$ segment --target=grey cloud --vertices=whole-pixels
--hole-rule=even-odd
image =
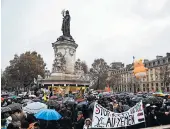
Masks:
[[[116,61],[121,61],[125,63],[132,63],[132,57],[153,59],[158,54],[164,55],[168,51],[170,39],[168,36],[170,29],[170,9],[169,7],[170,1],[162,0],[128,0],[130,1],[122,0],[115,1],[111,0],[95,0],[91,1],[83,0],[82,1],[78,0],[73,1],[67,0],[63,1],[49,0],[51,1],[41,0],[16,0],[15,2],[12,0],[3,0],[2,9],[2,66],[3,70],[8,64],[8,61],[13,58],[14,53],[19,54],[27,50],[35,50],[42,55],[50,70],[51,69],[54,56],[51,44],[53,42],[61,35],[61,24],[62,20],[61,11],[63,9],[70,9],[71,18],[71,33],[79,46],[78,48],[76,57],[87,62],[90,67],[94,59],[102,57],[109,63]]]
[[[161,0],[163,1],[157,0],[137,0],[135,4],[134,5],[131,10],[132,10],[132,12],[145,19],[146,20],[151,20],[149,21],[153,20],[167,17],[168,16],[169,18],[170,10],[169,8],[170,2],[169,0]]]

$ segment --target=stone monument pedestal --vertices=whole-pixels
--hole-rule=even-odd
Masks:
[[[57,41],[54,43],[52,43],[52,46],[54,50],[55,56],[56,61],[58,61],[56,65],[57,66],[53,66],[52,75],[56,73],[63,73],[70,74],[74,74],[74,67],[76,56],[76,49],[78,46],[75,42],[71,41],[63,40],[65,41]],[[59,57],[59,54],[60,52],[62,57]],[[61,65],[61,68],[59,68],[59,65]],[[58,59],[61,58],[63,59]],[[55,59],[54,62],[55,64]]]
[[[42,79],[40,82],[44,87],[49,87],[57,89],[57,90],[54,91],[58,93],[61,92],[63,88],[65,91],[66,94],[66,88],[68,93],[69,89],[71,91],[76,91],[81,88],[87,87],[89,86],[89,82],[87,78],[81,73],[83,72],[76,72],[82,70],[80,61],[79,61],[75,63],[76,57],[76,50],[78,46],[70,34],[70,19],[71,21],[70,15],[68,10],[66,11],[63,10],[62,12],[63,18],[62,29],[63,35],[58,38],[56,42],[52,43],[52,46],[54,50],[54,61],[52,71],[50,76],[49,77],[49,78]]]
[[[43,79],[41,83],[45,86],[43,87],[49,87],[47,88],[53,87],[54,94],[60,92],[60,89],[65,89],[67,93],[70,91],[75,92],[79,90],[83,87],[84,90],[86,88],[84,87],[89,87],[89,82],[87,78],[83,78],[85,77],[81,74],[76,74],[75,66],[76,66],[75,62],[76,58],[76,49],[78,46],[75,42],[66,40],[60,41],[60,40],[53,43],[52,44],[53,50],[54,48],[54,58],[55,56],[52,72],[49,78]]]

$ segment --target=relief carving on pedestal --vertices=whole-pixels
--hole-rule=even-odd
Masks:
[[[53,66],[53,72],[57,72],[57,73],[61,72],[61,73],[65,72],[65,66],[66,62],[65,58],[62,54],[61,52],[58,52],[56,55]]]
[[[69,53],[72,57],[74,55],[75,51],[74,49],[69,49]]]
[[[54,48],[55,58],[57,56],[58,48]]]
[[[75,69],[75,74],[78,74],[76,75],[80,74],[78,75],[83,74],[84,74],[83,70],[80,59],[79,59],[75,62],[74,71]]]

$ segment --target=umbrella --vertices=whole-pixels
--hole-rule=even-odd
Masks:
[[[169,105],[170,103],[170,99],[169,99],[164,103],[167,104]]]
[[[57,99],[57,96],[51,96],[50,99]]]
[[[13,96],[8,97],[8,98],[13,99],[17,99],[21,98],[21,97],[13,95]]]
[[[30,98],[36,98],[36,95],[29,95]]]
[[[8,107],[1,107],[1,113],[8,112],[12,110]]]
[[[33,99],[32,100],[32,101],[37,102],[41,102],[41,100],[37,98]]]
[[[98,96],[101,97],[104,95],[101,93],[99,93]]]
[[[155,96],[164,96],[166,95],[161,92],[156,92],[152,94]]]
[[[32,114],[33,113],[34,114],[38,112],[42,109],[47,109],[47,105],[39,102],[35,102],[31,103],[26,105],[28,106],[23,107],[23,110],[28,113]]]
[[[1,97],[1,101],[3,102],[4,100],[5,99]]]
[[[79,103],[78,102],[77,107],[82,107],[83,105],[87,105],[89,103],[87,101],[83,101]]]
[[[86,99],[81,98],[77,98],[79,99],[76,99],[76,102],[80,103],[78,102],[82,102]]]
[[[54,106],[54,107],[59,105],[59,103],[55,100],[49,100],[46,104],[49,106]]]
[[[6,94],[1,94],[1,97],[6,98],[8,98],[9,94],[5,93]]]
[[[161,103],[163,100],[164,99],[160,97],[148,96],[149,97],[145,98],[145,102],[150,104],[157,103]]]
[[[131,101],[136,102],[138,102],[144,99],[141,97],[135,97],[131,99],[133,100]]]
[[[7,106],[12,110],[21,110],[22,109],[22,105],[18,103],[13,103]]]
[[[65,97],[67,98],[64,98],[63,103],[68,103],[75,104],[76,103],[74,99],[69,97]]]
[[[20,102],[23,104],[33,103],[34,101],[29,99],[25,99]]]
[[[109,92],[103,92],[103,95],[111,95],[111,93]]]
[[[39,111],[36,115],[35,113],[35,117],[38,119],[47,120],[59,120],[62,116],[56,111],[52,109],[46,109]]]
[[[128,111],[130,108],[128,105],[122,105],[124,111]]]

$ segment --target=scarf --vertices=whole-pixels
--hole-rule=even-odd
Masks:
[[[83,127],[83,129],[89,129],[93,126],[89,125],[86,125],[86,123]]]
[[[82,118],[84,118],[82,114],[80,118],[78,116],[77,121],[78,121]]]

